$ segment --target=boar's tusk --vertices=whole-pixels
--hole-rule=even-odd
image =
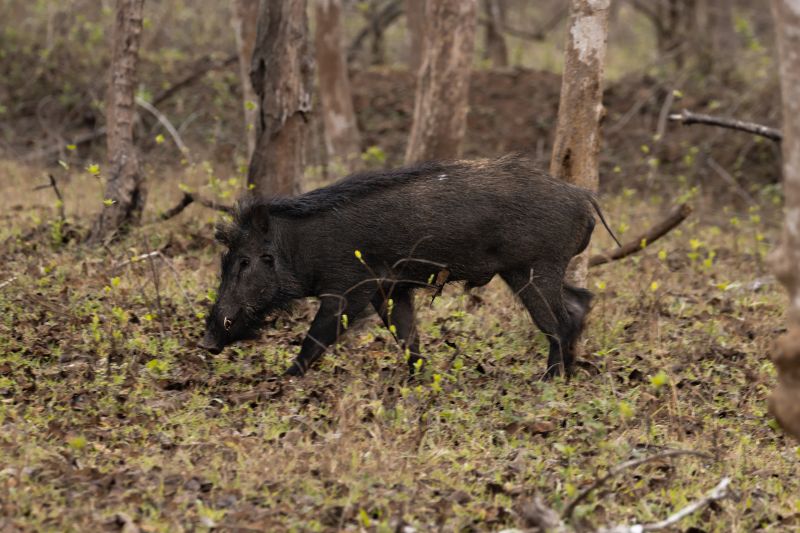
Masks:
[[[223,324],[225,330],[228,331],[231,329],[232,323],[232,322],[228,317],[224,317]]]

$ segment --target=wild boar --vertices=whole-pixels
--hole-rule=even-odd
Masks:
[[[268,314],[300,298],[317,297],[321,303],[299,354],[286,373],[302,376],[358,315],[370,304],[408,353],[411,372],[421,357],[415,323],[413,291],[446,273],[446,282],[465,282],[469,286],[482,286],[499,274],[528,310],[536,325],[549,338],[548,377],[570,371],[592,297],[588,290],[565,284],[564,275],[570,259],[587,248],[595,225],[594,211],[608,229],[593,194],[545,174],[522,156],[512,155],[492,160],[431,162],[393,170],[357,173],[331,185],[294,197],[242,199],[237,205],[232,222],[218,226],[215,238],[227,247],[221,261],[221,281],[200,347],[217,354],[228,344],[253,335]]]

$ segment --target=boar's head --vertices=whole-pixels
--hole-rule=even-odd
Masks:
[[[217,228],[215,238],[228,248],[221,259],[221,277],[216,300],[207,318],[205,334],[198,346],[215,354],[221,352],[224,347],[235,341],[254,337],[265,316],[274,310],[286,308],[292,300],[298,297],[294,278],[278,250],[276,230],[270,226],[268,205],[261,200],[247,199],[240,202],[234,211],[233,222],[220,224]]]

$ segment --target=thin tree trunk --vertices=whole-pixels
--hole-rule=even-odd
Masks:
[[[308,25],[305,0],[260,0],[256,42],[250,71],[252,84],[258,97],[256,147],[249,167],[248,181],[259,195],[285,195],[295,193],[305,166],[305,150],[309,127],[307,115],[312,110],[312,81],[314,66],[308,43]]]
[[[714,71],[726,76],[731,72],[735,65],[737,36],[734,28],[733,11],[733,2],[729,0],[712,0],[708,6],[710,22],[709,27],[711,42],[711,67]]]
[[[116,0],[116,16],[113,33],[112,56],[106,106],[107,138],[108,159],[104,200],[105,206],[95,221],[88,238],[88,243],[99,244],[124,232],[132,225],[139,224],[146,197],[146,192],[133,137],[133,129],[135,113],[135,88],[142,28],[144,0]]]
[[[386,64],[386,48],[384,34],[384,27],[381,23],[379,13],[379,7],[378,2],[371,3],[371,12],[369,17],[372,22],[371,27],[370,63],[374,67]]]
[[[316,24],[315,33],[316,54],[319,83],[319,91],[325,134],[325,143],[329,161],[338,161],[343,164],[347,170],[355,170],[360,160],[360,137],[357,125],[344,49],[341,13],[341,0],[316,0],[315,7]]]
[[[256,141],[257,96],[250,79],[250,69],[255,43],[259,0],[232,0],[232,24],[235,35],[240,68],[240,73],[243,101],[245,132],[247,143],[247,158],[251,160]]]
[[[598,187],[598,159],[600,144],[600,124],[604,114],[602,102],[604,65],[606,52],[609,6],[610,0],[571,0],[571,11],[567,43],[565,49],[565,62],[560,99],[558,118],[550,167],[550,174],[595,192]],[[568,276],[573,284],[585,287],[588,269],[588,254],[584,253],[574,259]]]
[[[800,440],[800,0],[772,0],[772,8],[776,27],[783,106],[783,140],[782,144],[785,203],[785,215],[784,228],[780,244],[770,257],[770,262],[777,277],[786,288],[789,298],[788,321],[788,332],[779,339],[772,357],[778,372],[778,383],[770,399],[771,410],[785,430]]]
[[[422,63],[418,72],[413,122],[405,159],[409,163],[430,159],[443,159],[459,157],[461,151],[461,144],[465,133],[468,108],[468,92],[477,21],[477,0],[438,0],[426,2],[425,44]]]
[[[424,35],[425,15],[425,0],[405,0],[405,11],[406,15],[409,44],[409,54],[408,63],[410,72],[417,73],[422,61]]]
[[[484,7],[487,17],[488,22],[485,26],[485,43],[484,58],[490,60],[493,67],[498,68],[508,67],[508,50],[503,32],[503,28],[505,24],[504,11],[500,0],[484,0]]]

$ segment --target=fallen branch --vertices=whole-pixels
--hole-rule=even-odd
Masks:
[[[776,142],[781,142],[783,137],[780,130],[755,123],[726,118],[719,117],[703,114],[694,113],[684,109],[681,113],[669,115],[670,120],[680,122],[684,125],[703,124],[717,126],[746,132],[764,137]]]
[[[15,281],[16,281],[17,277],[15,274],[14,276],[13,276],[7,280],[1,283],[0,284],[0,289],[1,289],[9,285]]]
[[[604,476],[599,478],[593,483],[578,494],[567,506],[562,513],[562,517],[566,520],[571,520],[572,515],[577,505],[587,498],[589,494],[625,470],[653,461],[673,457],[691,455],[711,459],[711,456],[705,453],[688,450],[669,450],[650,456],[631,460],[621,463],[613,468]]]
[[[166,116],[162,113],[153,105],[139,97],[135,97],[136,104],[148,111],[161,123],[170,135],[178,148],[187,160],[191,161],[191,156],[188,147],[186,146],[178,132]]]
[[[640,533],[646,531],[657,531],[669,528],[674,525],[687,516],[692,514],[715,501],[724,499],[731,495],[728,486],[731,480],[726,476],[703,498],[693,502],[664,520],[654,523],[647,524],[623,525],[615,526],[609,529],[605,528],[598,529],[598,533]]]
[[[205,207],[227,213],[233,213],[233,208],[227,205],[216,202],[200,196],[195,193],[184,192],[184,194],[180,201],[173,207],[161,214],[160,220],[167,220],[176,216],[182,212],[183,210],[194,202],[196,202]]]
[[[676,227],[692,213],[692,207],[684,202],[672,210],[666,218],[646,231],[627,242],[622,246],[609,251],[592,256],[589,260],[589,267],[593,267],[624,258],[637,252],[648,246],[663,236]]]

